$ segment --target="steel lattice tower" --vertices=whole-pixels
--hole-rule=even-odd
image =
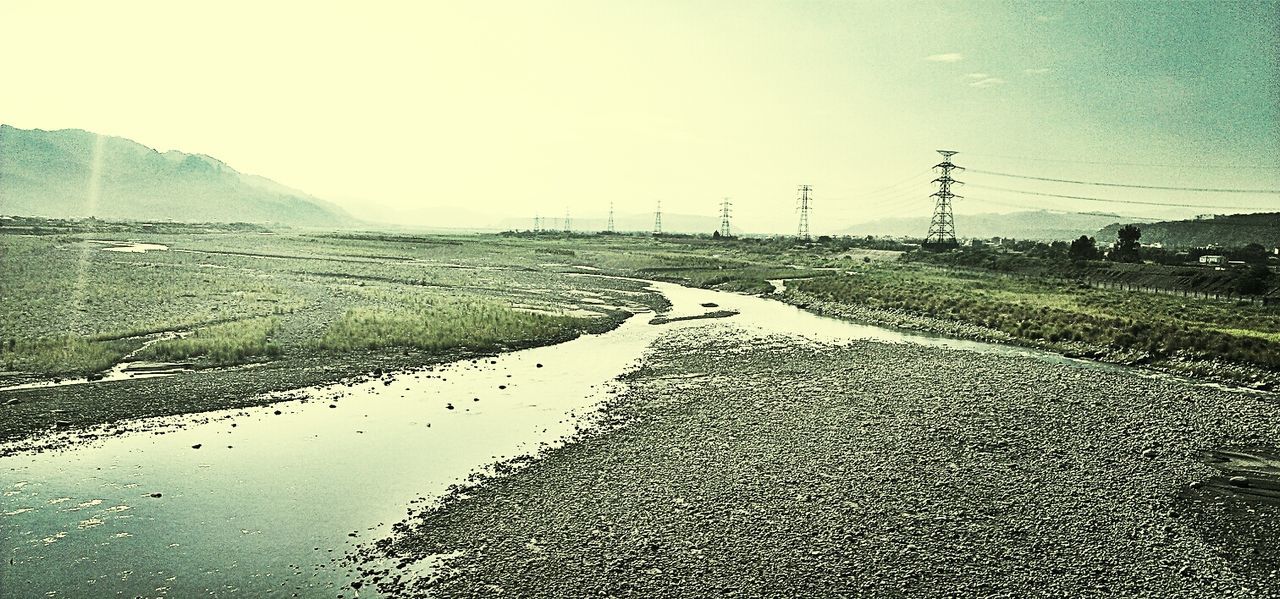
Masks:
[[[569,210],[566,208],[564,220],[564,232],[568,233],[571,232],[571,223]]]
[[[611,233],[615,232],[614,213],[614,204],[611,200],[609,207],[609,210],[607,224],[607,231]]]
[[[812,199],[809,195],[813,188],[809,185],[802,185],[798,188],[801,196],[797,199],[800,218],[798,228],[798,238],[805,240],[811,240],[809,221],[810,206]]]
[[[727,197],[722,200],[721,207],[721,216],[720,233],[721,237],[729,237],[731,233],[730,224],[730,211],[731,203]]]
[[[939,189],[930,196],[937,198],[928,233],[923,246],[940,249],[944,249],[958,247],[958,242],[956,238],[952,208],[952,199],[963,197],[951,192],[951,184],[964,184],[952,178],[951,174],[953,170],[964,170],[951,162],[951,157],[959,152],[947,150],[937,150],[943,157],[943,161],[932,168],[940,169],[941,175],[932,181],[938,184]]]
[[[655,217],[653,233],[654,235],[658,235],[662,234],[661,206],[661,202],[662,201],[658,200],[655,212]]]
[[[537,232],[541,231],[541,218],[539,215],[535,214],[533,221],[533,232]]]

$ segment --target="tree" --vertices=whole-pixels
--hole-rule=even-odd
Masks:
[[[1074,261],[1097,260],[1100,256],[1097,248],[1095,238],[1083,235],[1071,242],[1067,253],[1069,258]]]
[[[1242,275],[1236,281],[1236,291],[1242,295],[1262,295],[1266,293],[1269,288],[1269,284],[1273,274],[1265,264],[1259,263],[1255,263]]]
[[[1122,262],[1138,262],[1141,260],[1139,251],[1140,247],[1140,242],[1141,232],[1135,225],[1125,225],[1118,232],[1116,241],[1109,256],[1111,260]]]

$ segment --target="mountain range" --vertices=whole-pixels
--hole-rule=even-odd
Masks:
[[[161,152],[133,141],[75,129],[49,131],[0,125],[0,214],[65,218],[94,217],[109,219],[166,220],[197,222],[247,222],[340,228],[354,222],[340,207],[263,177],[239,172],[211,156],[173,151]]]

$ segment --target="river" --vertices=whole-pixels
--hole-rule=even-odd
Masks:
[[[0,597],[202,596],[329,595],[346,591],[350,573],[333,563],[357,544],[385,535],[415,501],[432,500],[485,465],[556,444],[616,389],[615,378],[635,366],[655,339],[675,329],[700,328],[708,335],[737,333],[794,335],[828,343],[857,338],[950,347],[959,350],[1030,356],[1092,368],[1112,368],[1021,348],[908,333],[825,318],[764,298],[653,283],[672,303],[672,318],[728,310],[738,315],[651,325],[647,313],[634,316],[613,331],[560,344],[388,376],[351,386],[332,386],[304,390],[306,399],[289,399],[264,407],[162,419],[157,429],[111,436],[44,453],[20,453],[0,459],[0,544],[6,555],[0,566]]]

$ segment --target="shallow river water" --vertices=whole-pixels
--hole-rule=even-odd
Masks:
[[[331,563],[358,543],[382,536],[418,497],[434,498],[484,465],[556,443],[613,391],[615,377],[634,366],[654,339],[677,328],[704,327],[707,335],[739,328],[751,333],[790,334],[822,341],[873,339],[1036,357],[1057,362],[1079,363],[1056,355],[1012,347],[911,334],[820,317],[768,299],[654,283],[674,304],[670,316],[695,315],[717,310],[736,310],[734,317],[649,325],[650,314],[637,315],[612,332],[478,361],[465,361],[357,384],[306,390],[307,400],[290,399],[266,407],[164,419],[158,429],[104,438],[45,453],[21,453],[0,459],[0,597],[209,596],[352,596],[346,572]]]

